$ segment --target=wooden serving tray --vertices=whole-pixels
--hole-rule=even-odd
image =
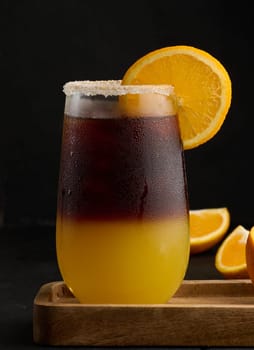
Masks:
[[[79,304],[63,282],[54,282],[43,285],[34,300],[33,317],[34,342],[46,345],[75,345],[98,346],[254,346],[254,287],[250,280],[185,280],[173,298],[166,304],[140,305],[97,305]]]

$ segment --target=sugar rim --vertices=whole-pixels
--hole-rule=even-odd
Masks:
[[[71,81],[66,83],[63,87],[63,91],[67,97],[76,94],[82,94],[88,96],[102,95],[106,97],[109,96],[116,96],[130,94],[136,94],[155,93],[167,96],[174,95],[174,87],[170,85],[163,84],[157,85],[150,84],[144,85],[121,85],[121,80],[100,80],[94,81],[87,80],[83,81]]]

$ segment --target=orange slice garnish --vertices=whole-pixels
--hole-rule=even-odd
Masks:
[[[172,46],[153,51],[144,56],[134,63],[126,72],[122,80],[122,84],[126,85],[137,84],[165,84],[172,85],[174,88],[182,140],[184,149],[190,149],[199,146],[213,137],[220,129],[228,112],[231,102],[231,81],[229,75],[223,65],[215,58],[205,51],[189,46]]]

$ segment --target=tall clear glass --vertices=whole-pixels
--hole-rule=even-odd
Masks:
[[[189,258],[189,239],[188,208],[183,151],[175,108],[172,87],[165,85],[122,86],[120,81],[85,81],[67,83],[64,87],[66,99],[62,141],[57,213],[56,240],[58,264],[64,281],[81,303],[118,303],[123,304],[148,303],[165,303],[176,291],[184,278]]]

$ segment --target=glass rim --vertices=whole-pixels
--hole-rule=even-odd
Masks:
[[[162,84],[153,84],[131,85],[122,85],[120,80],[93,80],[95,81],[87,80],[81,81],[71,81],[66,83],[63,87],[63,91],[66,96],[70,96],[78,94],[88,96],[102,95],[106,97],[109,96],[117,96],[129,94],[142,94],[151,93],[158,94],[166,96],[174,95],[174,88],[172,85]]]

